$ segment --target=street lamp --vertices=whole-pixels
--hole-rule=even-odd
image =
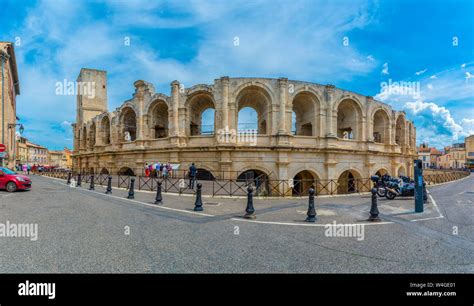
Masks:
[[[13,124],[9,123],[8,125],[8,129],[15,129],[17,125],[18,127],[19,125],[19,129],[20,135],[22,135],[24,131],[24,127],[23,124]],[[16,134],[13,140],[13,160],[14,164],[16,164]]]

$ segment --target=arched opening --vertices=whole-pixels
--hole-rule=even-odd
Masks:
[[[168,137],[168,131],[169,133],[168,124],[168,105],[163,100],[158,100],[154,102],[150,108],[149,113],[150,123],[149,125],[151,129],[150,133],[151,137],[155,139],[164,138]]]
[[[123,167],[118,171],[118,175],[131,176],[135,176],[135,174],[133,170],[131,168],[127,167]]]
[[[359,192],[360,179],[360,175],[357,171],[351,170],[346,170],[339,176],[338,181],[338,194],[345,194],[350,193]]]
[[[213,98],[208,92],[194,94],[186,103],[187,105],[188,130],[187,134],[191,136],[202,135],[211,135],[214,133],[215,119],[215,107]],[[202,117],[206,110],[206,117]],[[209,114],[213,114],[211,118],[209,118]],[[205,118],[207,120],[202,120]]]
[[[215,115],[215,109],[213,108],[207,108],[207,109],[203,111],[202,116],[201,123],[202,121],[200,133],[202,135],[213,135],[214,133],[215,125],[214,127]]]
[[[359,140],[361,139],[362,123],[361,124],[362,116],[362,112],[359,106],[355,101],[350,99],[346,99],[339,103],[337,111],[337,138]]]
[[[311,94],[303,92],[296,95],[292,103],[293,108],[292,123],[292,134],[296,135],[305,136],[313,136],[315,135],[314,131],[317,126],[317,116],[315,111],[316,109],[315,104],[316,100]]]
[[[403,176],[407,176],[407,172],[405,167],[406,166],[402,165],[398,168],[397,175],[397,177]]]
[[[294,176],[293,180],[292,195],[297,196],[303,196],[308,195],[310,187],[311,188],[316,188],[316,181],[317,177],[307,170],[304,170],[299,172]]]
[[[388,174],[388,171],[382,168],[383,169],[378,169],[380,170],[376,171],[375,175],[381,177],[386,174]]]
[[[238,116],[238,131],[242,132],[247,131],[258,131],[258,114],[256,110],[254,108],[250,107],[244,107],[239,111]]]
[[[110,130],[110,120],[108,116],[107,116],[102,119],[101,124],[102,136],[102,140],[103,144],[107,145],[111,143]]]
[[[82,135],[81,146],[84,150],[85,149],[87,148],[87,130],[85,126],[84,126],[82,131]]]
[[[196,177],[197,180],[214,180],[215,178],[213,174],[208,170],[202,168],[198,168],[197,170]]]
[[[237,119],[238,125],[238,130],[246,130],[250,128],[238,124],[248,124],[245,122],[247,118],[243,120],[240,119],[241,113],[240,111],[247,107],[250,107],[256,111],[257,115],[257,122],[256,126],[258,134],[267,134],[270,130],[270,122],[269,124],[270,116],[270,112],[269,105],[271,105],[271,98],[269,94],[263,89],[257,86],[248,86],[239,93],[236,99],[237,103],[238,117]],[[251,129],[256,129],[252,127]]]
[[[120,123],[121,121],[121,128],[122,136],[121,134],[122,141],[134,141],[136,140],[137,132],[137,128],[136,115],[134,110],[129,107],[125,107],[122,111],[121,118]]]
[[[102,168],[100,172],[100,175],[109,175],[109,172],[106,168]]]
[[[96,133],[96,126],[94,122],[91,126],[90,130],[89,143],[89,147],[91,150],[93,149],[95,145]]]
[[[400,145],[401,146],[405,146],[405,122],[404,117],[400,115],[401,116],[398,116],[396,123],[396,129],[395,140],[396,144]]]
[[[264,172],[260,170],[256,169],[251,169],[243,172],[238,176],[237,181],[240,182],[244,182],[247,184],[253,184],[255,187],[255,194],[260,195],[268,195],[269,193],[269,179],[268,175]]]
[[[380,109],[374,113],[373,120],[373,136],[374,142],[379,143],[389,144],[390,142],[389,129],[390,124],[389,123],[389,118],[387,114],[384,110]]]

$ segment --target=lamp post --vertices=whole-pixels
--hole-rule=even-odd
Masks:
[[[2,67],[1,69],[2,71],[2,119],[2,139],[1,143],[4,144],[5,136],[5,128],[4,130],[5,125],[5,121],[4,102],[4,65],[10,57],[4,50],[0,50],[0,59]],[[1,165],[4,166],[4,159],[2,156],[2,160]]]
[[[19,125],[19,129],[20,135],[22,135],[24,131],[24,127],[23,124],[10,124],[9,122],[8,127],[8,129],[15,129],[17,125],[18,127]],[[16,133],[14,133],[15,136],[13,140],[13,159],[14,165],[16,162]],[[17,119],[19,119],[18,116]]]

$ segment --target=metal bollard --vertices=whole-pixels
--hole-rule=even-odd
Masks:
[[[157,184],[157,192],[155,200],[155,204],[162,204],[162,182],[158,181]]]
[[[81,178],[81,173],[78,174],[77,184],[76,185],[77,187],[81,187],[81,182],[82,176]]]
[[[130,187],[129,192],[127,198],[130,199],[134,199],[134,187],[135,179],[133,178],[131,178]]]
[[[70,185],[71,183],[71,176],[72,176],[71,172],[68,172],[67,181],[67,185]]]
[[[94,175],[91,175],[90,178],[90,185],[89,190],[95,190],[94,179]]]
[[[370,215],[368,221],[377,222],[382,220],[379,217],[379,212],[377,204],[377,189],[372,187],[371,194],[372,192],[371,203]]]
[[[312,188],[310,188],[309,191],[309,202],[307,214],[306,222],[315,222],[317,218],[316,217],[317,214],[315,208],[314,195],[315,197],[315,190]]]
[[[250,219],[254,219],[256,218],[254,206],[253,208],[253,189],[250,185],[247,189],[248,194],[247,197],[247,206],[245,212],[244,218]]]
[[[196,193],[196,197],[194,211],[203,211],[203,205],[201,197],[201,193],[202,185],[201,183],[198,183],[196,187],[197,187]]]
[[[107,194],[111,194],[112,192],[112,178],[109,174],[108,179],[108,181],[107,188],[105,193]]]

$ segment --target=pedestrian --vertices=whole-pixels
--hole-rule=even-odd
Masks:
[[[173,177],[173,170],[171,164],[168,162],[165,167],[167,168],[168,175],[169,177]]]
[[[145,165],[145,176],[148,177],[149,177],[150,173],[149,167],[147,162]]]
[[[30,165],[27,165],[27,175],[30,175],[31,167]]]
[[[162,165],[163,166],[162,171],[162,175],[163,179],[167,179],[168,177],[168,169],[167,167]]]
[[[163,175],[163,171],[164,167],[163,163],[160,163],[159,172],[160,177],[164,176]]]
[[[196,178],[197,170],[197,169],[194,163],[193,162],[189,168],[189,183],[188,188],[190,189],[194,189],[194,183]]]

